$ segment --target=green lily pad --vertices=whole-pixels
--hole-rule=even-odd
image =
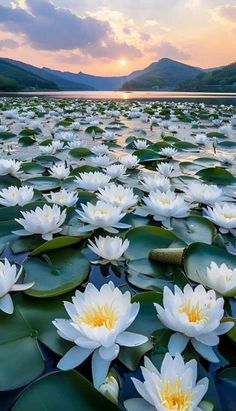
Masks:
[[[34,188],[40,191],[47,191],[52,190],[61,186],[61,182],[59,179],[52,177],[49,176],[45,177],[36,177],[28,179],[23,182],[24,185],[32,186]]]
[[[226,185],[231,184],[235,182],[235,177],[228,171],[222,167],[211,167],[199,171],[195,174],[200,177],[201,177],[202,180],[212,182],[218,184]]]
[[[35,297],[44,298],[51,297],[63,294],[73,289],[78,286],[87,278],[90,267],[89,263],[85,256],[78,250],[67,248],[62,251],[60,250],[47,251],[46,255],[41,255],[46,259],[33,258],[29,258],[24,265],[24,269],[26,274],[27,282],[35,282],[33,287],[26,291],[27,294]]]
[[[92,384],[76,371],[72,371],[68,372],[56,372],[41,379],[28,388],[17,401],[15,405],[13,406],[12,411],[24,411],[28,410],[41,411],[66,411],[64,410],[73,411],[87,411],[102,410],[117,411],[121,409],[111,402],[98,391],[94,388]]]
[[[179,219],[171,218],[171,225],[173,229],[175,234],[182,240],[186,243],[189,244],[202,241],[208,244],[212,244],[216,231],[215,227],[207,218],[199,216],[191,216],[184,219]]]
[[[73,158],[80,159],[90,156],[93,156],[93,154],[88,148],[78,147],[80,148],[75,148],[69,151],[69,155]]]

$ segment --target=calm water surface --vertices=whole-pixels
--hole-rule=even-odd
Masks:
[[[181,101],[203,102],[209,104],[217,104],[236,105],[236,93],[208,93],[198,92],[200,93],[192,92],[167,92],[163,91],[133,92],[111,91],[66,91],[62,92],[31,92],[9,93],[0,93],[0,96],[19,97],[41,97],[56,98],[75,99],[98,100],[138,100],[161,101],[167,101],[169,100],[178,102]]]

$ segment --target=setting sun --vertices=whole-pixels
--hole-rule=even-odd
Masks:
[[[119,62],[122,67],[128,66],[127,65],[128,63],[126,59],[121,59]]]

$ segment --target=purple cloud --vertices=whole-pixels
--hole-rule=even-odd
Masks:
[[[219,7],[218,11],[219,15],[227,20],[231,21],[236,23],[236,6],[234,5],[224,5],[226,6]]]
[[[148,49],[149,52],[153,52],[157,54],[158,58],[161,58],[166,57],[178,60],[188,60],[191,56],[187,53],[174,46],[172,43],[168,42],[163,42],[156,46],[154,46]]]
[[[80,49],[84,54],[88,53],[93,56],[110,57],[115,57],[115,49],[118,53],[122,49],[126,52],[130,52],[134,54],[140,55],[139,49],[123,44],[117,43],[114,38],[110,24],[92,17],[81,18],[67,9],[57,8],[50,0],[26,0],[27,10],[19,8],[13,8],[4,6],[0,6],[0,24],[4,29],[13,33],[21,34],[25,35],[31,46],[37,49],[55,51]]]
[[[7,39],[0,40],[0,49],[13,49],[19,47],[19,45],[15,40],[6,38]]]

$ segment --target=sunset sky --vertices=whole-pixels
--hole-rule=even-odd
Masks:
[[[152,62],[164,57],[172,58],[194,66],[211,67],[224,65],[236,60],[236,0],[73,0],[0,0],[0,56],[16,59],[41,67],[45,66],[57,69],[76,72],[81,71],[92,74],[109,75],[127,74],[134,70],[143,68]]]

